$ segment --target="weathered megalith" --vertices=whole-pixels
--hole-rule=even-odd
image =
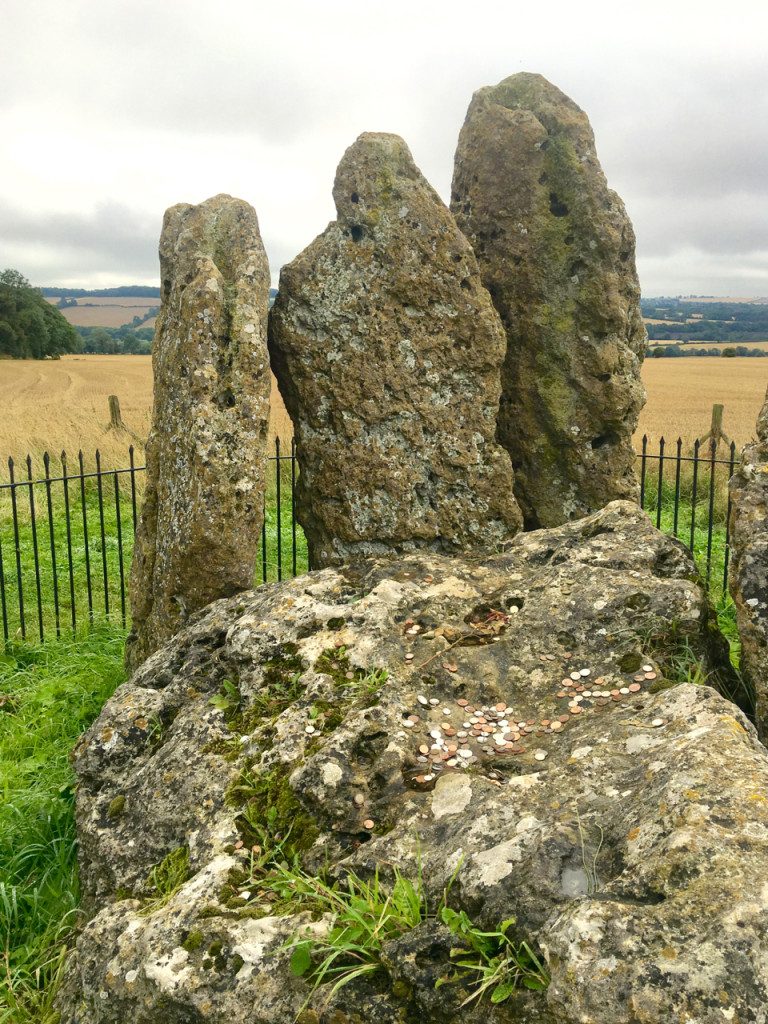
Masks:
[[[346,152],[338,168],[333,191],[338,218],[281,273],[278,296],[270,316],[269,343],[273,369],[295,428],[300,472],[296,511],[307,538],[313,569],[363,556],[427,549],[449,553],[492,547],[514,535],[522,521],[513,496],[513,478],[509,456],[495,441],[501,369],[506,343],[500,321],[480,281],[474,254],[444,204],[418,170],[403,139],[389,134],[363,134]]]
[[[573,101],[539,75],[522,73],[475,93],[458,140],[450,209],[474,248],[483,280],[503,320],[509,345],[503,371],[498,437],[513,459],[516,493],[527,527],[553,526],[596,510],[612,499],[638,499],[631,439],[645,395],[639,372],[647,341],[639,307],[640,291],[635,268],[635,236],[623,204],[607,184],[596,155],[593,134],[586,115]]]
[[[161,302],[153,349],[154,399],[152,426],[146,449],[147,470],[145,495],[137,528],[130,582],[130,595],[133,629],[126,646],[126,664],[132,670],[184,625],[189,614],[220,598],[253,586],[257,546],[263,518],[270,381],[266,334],[269,295],[269,269],[254,209],[240,200],[222,194],[197,205],[179,204],[166,211],[160,242]]]
[[[758,441],[743,447],[740,467],[730,481],[731,514],[729,531],[731,552],[729,587],[736,609],[738,630],[741,643],[740,671],[746,683],[754,690],[756,710],[755,714],[758,733],[764,743],[768,744],[768,389],[765,402],[757,421]]]
[[[588,519],[517,536],[503,553],[468,558],[424,552],[333,568],[215,602],[119,688],[75,749],[76,812],[86,915],[58,1002],[61,1024],[292,1024],[308,999],[300,1024],[520,1024],[723,1024],[763,1024],[768,1003],[768,754],[745,715],[711,688],[685,682],[694,658],[722,686],[732,684],[726,648],[691,557],[681,543],[660,533],[634,503],[616,501]],[[290,939],[327,938],[341,905],[320,901],[317,875],[342,899],[352,874],[392,894],[396,870],[427,898],[422,919],[392,930],[382,948],[363,936],[372,969],[334,992],[329,979],[314,992]],[[518,988],[497,1004],[475,995],[483,974],[456,962],[482,963],[467,934],[452,934],[464,912],[468,926],[490,933],[511,917],[510,940],[528,943],[551,979],[544,992]],[[340,956],[335,966],[360,966],[361,959]]]

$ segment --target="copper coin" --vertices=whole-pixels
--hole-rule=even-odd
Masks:
[[[408,716],[408,720],[414,723],[416,723],[420,721],[420,716],[417,714],[412,714]]]
[[[655,672],[651,671],[645,673],[644,678],[646,680],[653,680],[657,678],[657,674]]]
[[[468,701],[465,699],[460,699],[456,701],[459,707],[461,707],[466,708],[468,705]]]
[[[561,699],[564,698],[568,697],[568,696],[567,692],[561,691],[556,694],[556,697]]]
[[[576,705],[576,706],[570,708],[570,713],[573,715],[580,714],[582,710],[580,706]]]
[[[621,702],[622,698],[621,693],[616,693],[618,694],[612,695],[612,698],[611,698],[613,702]]]
[[[456,735],[456,730],[452,728],[448,727],[444,727],[443,730],[445,735],[448,736],[452,736]]]
[[[421,744],[418,749],[421,754],[425,755],[429,753],[429,746],[426,744]]]
[[[492,734],[495,728],[491,725],[483,725],[481,728],[482,732],[486,734]]]
[[[530,725],[534,725],[536,723],[536,719],[534,718],[528,719],[526,724]]]
[[[434,577],[432,576],[425,576],[424,579],[425,582],[432,582],[434,579]]]
[[[633,682],[628,688],[630,692],[637,692],[642,689],[641,684]]]
[[[561,685],[565,688],[571,688],[573,685],[573,681],[569,679],[564,679],[561,681]]]
[[[363,827],[368,830],[374,829],[374,821],[371,819],[366,819],[363,823]]]
[[[572,656],[573,655],[569,652],[565,652],[567,653],[563,653],[562,657],[565,659],[570,659]]]
[[[561,715],[558,720],[562,723],[568,722],[570,720],[570,716],[568,715]]]
[[[458,667],[457,665],[448,663],[444,663],[442,667],[453,673],[457,672]]]
[[[459,749],[458,744],[454,743],[451,743],[447,744],[447,749],[450,753],[454,753]]]
[[[542,720],[541,725],[545,727],[551,725],[550,720],[546,719],[544,720]]]
[[[613,697],[619,695],[619,689],[612,689],[609,694]]]
[[[500,712],[506,710],[507,706],[505,702],[500,702],[495,705],[495,709]]]
[[[551,730],[555,732],[561,730],[563,723],[559,720],[552,722],[551,726]]]
[[[526,725],[523,730],[524,733],[529,734],[533,732],[534,730],[534,726],[532,725]]]

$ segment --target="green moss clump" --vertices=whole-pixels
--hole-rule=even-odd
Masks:
[[[199,912],[197,916],[198,921],[221,916],[221,911],[218,907],[211,905],[205,905]]]
[[[161,895],[170,895],[189,879],[189,848],[185,846],[171,851],[161,862],[152,869],[147,879],[147,885]]]
[[[639,669],[643,661],[641,652],[635,651],[630,651],[623,655],[619,660],[619,667],[622,673],[636,673]]]
[[[203,941],[203,935],[201,931],[197,930],[192,930],[187,936],[182,944],[182,948],[189,952],[193,952],[201,946]]]
[[[122,795],[117,795],[111,802],[107,811],[107,816],[110,818],[117,818],[122,814],[125,806],[125,797]]]
[[[245,962],[243,958],[239,954],[235,954],[232,958],[231,965],[233,970],[236,975],[243,966]]]
[[[225,798],[230,806],[244,808],[235,821],[246,849],[258,844],[265,852],[279,847],[282,855],[288,859],[308,849],[318,837],[319,831],[313,819],[303,809],[294,795],[288,779],[294,765],[284,765],[267,772],[257,773],[253,759],[247,758],[243,769],[230,786]]]
[[[115,902],[118,902],[129,899],[133,899],[133,893],[127,888],[123,886],[119,886],[117,890],[115,898]]]
[[[211,958],[215,958],[221,955],[223,948],[223,943],[220,941],[215,941],[208,947],[208,954]]]
[[[263,663],[263,678],[261,687],[246,709],[240,705],[236,714],[228,720],[228,726],[234,732],[241,734],[249,734],[266,722],[272,722],[288,707],[301,697],[307,686],[301,680],[303,667],[296,643],[285,643],[280,649],[279,654]]]
[[[211,753],[222,757],[226,760],[231,762],[237,760],[241,751],[241,743],[237,737],[218,737],[205,745],[202,749],[202,754]]]

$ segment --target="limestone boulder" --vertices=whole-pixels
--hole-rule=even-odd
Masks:
[[[593,134],[587,116],[572,100],[538,74],[521,73],[475,92],[459,137],[452,188],[451,210],[476,252],[482,278],[503,320],[508,344],[503,373],[498,438],[511,455],[515,472],[515,491],[528,528],[551,526],[594,512],[613,499],[638,499],[631,438],[646,396],[639,373],[647,341],[639,306],[640,292],[635,266],[635,235],[621,199],[608,187],[596,154]]]
[[[278,296],[270,316],[270,354],[280,390],[295,427],[299,465],[297,515],[307,537],[313,569],[367,556],[423,549],[450,554],[492,547],[512,537],[522,522],[513,494],[513,476],[509,456],[496,442],[495,434],[506,340],[497,314],[481,282],[474,253],[443,203],[418,170],[404,141],[395,135],[364,133],[346,152],[338,168],[333,191],[338,218],[281,273]]]
[[[154,399],[152,426],[146,449],[146,490],[137,529],[129,584],[133,630],[127,642],[126,662],[131,671],[184,625],[190,614],[217,599],[253,585],[265,490],[270,381],[266,334],[269,296],[269,269],[255,210],[240,200],[222,194],[197,205],[179,204],[166,211],[160,242],[161,304],[153,347]]]
[[[469,559],[426,552],[325,570],[214,603],[119,688],[74,751],[81,878],[87,915],[57,1004],[63,1024],[232,1024],[391,1024],[395,1022],[589,1024],[763,1023],[768,997],[768,755],[742,711],[710,687],[680,683],[695,660],[721,689],[732,683],[726,651],[697,572],[682,544],[660,534],[634,504],[617,501],[591,517],[550,530],[519,534],[502,553]],[[375,971],[338,988],[312,986],[292,971],[293,938],[319,941],[332,928],[332,917],[306,893],[307,880],[317,876],[344,892],[352,874],[391,893],[396,871],[426,897],[426,919],[384,944]],[[544,991],[515,988],[503,1002],[472,998],[481,976],[450,953],[468,944],[434,916],[443,902],[487,933],[514,917],[509,939],[527,943],[551,979]]]
[[[744,447],[739,468],[730,481],[731,514],[730,531],[731,560],[729,574],[729,588],[736,607],[738,632],[741,642],[740,670],[746,683],[754,691],[757,729],[763,742],[768,744],[768,392],[757,422],[757,441]]]

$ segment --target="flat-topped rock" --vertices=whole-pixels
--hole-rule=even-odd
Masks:
[[[127,641],[126,663],[132,670],[184,625],[189,615],[213,601],[253,585],[265,490],[270,381],[266,334],[269,293],[269,269],[255,210],[245,202],[221,194],[197,206],[179,204],[166,211],[160,243],[161,303],[153,347],[154,399],[152,426],[146,449],[146,490],[136,533],[130,583],[133,630]]]
[[[338,219],[281,273],[279,292],[270,317],[270,354],[280,390],[295,427],[300,472],[296,513],[307,537],[311,565],[316,568],[370,555],[396,554],[421,549],[450,553],[492,548],[513,536],[522,522],[513,494],[513,474],[508,454],[494,440],[506,341],[500,320],[480,280],[473,252],[440,199],[416,167],[406,144],[395,135],[364,134],[348,149],[339,165],[333,191]]]
[[[696,659],[711,683],[732,684],[728,654],[694,565],[682,544],[659,533],[635,505],[619,502],[584,520],[516,537],[501,554],[470,558],[424,553],[325,570],[214,603],[118,689],[74,751],[82,887],[87,914],[58,1004],[62,1024],[164,1024],[168,1022],[292,1024],[308,1001],[301,1024],[394,1024],[399,1021],[571,1024],[761,1023],[768,996],[768,890],[766,883],[768,755],[743,713],[709,687],[679,683],[681,659]],[[331,922],[301,891],[315,874],[344,892],[350,872],[391,892],[394,869],[424,891],[428,918],[384,946],[376,970],[332,992],[329,983],[315,991],[291,970],[291,939],[326,935]],[[479,972],[459,969],[449,951],[467,943],[434,917],[447,889],[448,907],[487,932],[514,916],[510,939],[528,943],[552,980],[544,991],[514,990],[504,1002],[466,1001],[477,989]],[[294,887],[280,873],[291,863],[307,872]]]
[[[521,73],[475,92],[459,137],[452,189],[451,209],[477,254],[481,275],[502,318],[509,343],[503,373],[498,437],[511,456],[515,472],[515,491],[528,528],[551,526],[596,511],[613,499],[638,499],[631,439],[646,395],[639,375],[647,341],[639,307],[640,291],[635,266],[635,237],[620,197],[608,188],[596,154],[593,135],[587,116],[573,101],[539,75]]]

